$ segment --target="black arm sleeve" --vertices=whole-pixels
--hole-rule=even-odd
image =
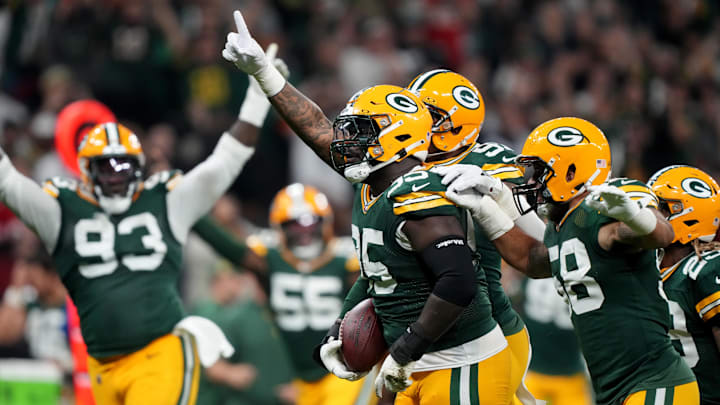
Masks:
[[[430,345],[439,338],[453,325],[464,309],[474,299],[477,289],[471,255],[464,238],[457,236],[448,236],[435,241],[423,250],[420,254],[424,262],[437,278],[433,291],[427,300],[417,321],[410,325],[404,334],[391,345],[390,352],[395,360],[400,364],[406,364],[420,359]]]

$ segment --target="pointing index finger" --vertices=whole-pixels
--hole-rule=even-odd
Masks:
[[[242,35],[249,36],[250,36],[249,31],[247,27],[240,11],[236,10],[235,12],[234,10],[233,16],[235,21],[237,32]]]

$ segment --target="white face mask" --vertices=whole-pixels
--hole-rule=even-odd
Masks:
[[[291,253],[297,258],[304,261],[308,261],[314,259],[318,257],[322,254],[324,247],[324,242],[318,240],[311,243],[307,245],[300,246],[296,246],[290,249]]]
[[[128,190],[125,196],[117,196],[108,197],[103,194],[99,186],[95,186],[95,193],[98,199],[98,203],[105,212],[112,215],[116,215],[124,213],[129,209],[132,202],[132,198],[138,183],[133,183],[129,185]]]

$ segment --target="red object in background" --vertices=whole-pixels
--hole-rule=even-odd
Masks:
[[[55,129],[55,145],[59,155],[65,166],[71,170],[74,174],[79,176],[80,172],[77,160],[77,153],[78,147],[87,132],[96,125],[106,122],[116,121],[116,118],[110,109],[100,102],[93,100],[81,100],[72,103],[63,108],[58,116]]]
[[[76,308],[68,295],[66,298],[66,309],[68,320],[68,331],[70,347],[74,362],[73,383],[75,394],[75,405],[95,405],[87,367],[87,349],[82,337],[79,318]]]

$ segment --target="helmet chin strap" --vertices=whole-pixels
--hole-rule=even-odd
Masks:
[[[132,197],[135,191],[137,182],[129,185],[128,190],[125,196],[114,196],[108,197],[103,194],[100,186],[95,186],[95,193],[97,197],[98,203],[103,210],[107,213],[113,215],[121,214],[125,212],[129,209],[132,202]]]
[[[372,167],[369,162],[365,161],[355,164],[344,169],[344,177],[352,183],[359,183],[364,181],[370,174],[391,164],[403,157],[407,155],[407,150],[411,150],[423,144],[426,140],[422,139],[402,149],[388,160],[384,162],[380,162]],[[421,160],[425,160],[427,153],[425,150],[424,156],[421,156]]]

